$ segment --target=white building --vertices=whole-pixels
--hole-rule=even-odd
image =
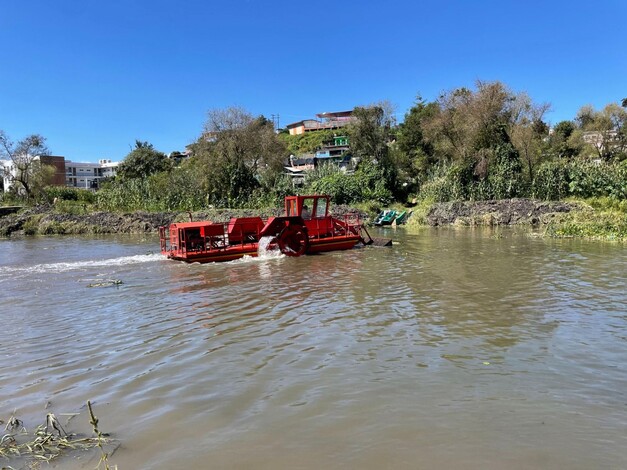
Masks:
[[[12,183],[12,177],[15,173],[15,166],[11,160],[0,160],[0,173],[2,177],[2,190],[5,191],[9,189]]]
[[[112,177],[116,175],[119,162],[113,162],[107,159],[100,159],[98,163],[86,162],[74,162],[65,160],[66,186],[87,189],[95,189],[100,186],[100,182],[103,178]]]
[[[112,177],[116,175],[119,162],[114,162],[108,159],[100,159],[98,163],[86,162],[73,162],[62,157],[53,157],[55,160],[54,165],[57,170],[59,179],[56,177],[52,184],[85,189],[96,189],[100,187],[100,181],[105,178]],[[6,191],[11,187],[13,179],[16,175],[17,169],[12,160],[0,160],[0,172],[2,176],[3,185],[0,189]],[[33,157],[37,160],[40,157]],[[50,159],[52,157],[41,157],[46,158]],[[53,162],[45,162],[49,164]]]

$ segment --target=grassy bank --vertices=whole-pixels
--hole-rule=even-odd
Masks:
[[[531,209],[529,206],[530,200],[475,201],[475,202],[461,201],[437,204],[428,199],[420,200],[412,207],[413,214],[407,222],[409,226],[430,226],[447,224],[461,226],[531,225],[544,228],[544,236],[555,238],[581,238],[610,241],[627,241],[627,200],[619,200],[612,198],[602,197],[585,199],[572,199],[562,202],[547,202],[535,201]]]
[[[594,198],[552,202],[518,199],[495,201],[460,201],[436,204],[430,199],[419,199],[408,205],[396,204],[383,207],[380,203],[373,201],[347,206],[333,206],[336,215],[355,210],[361,213],[362,220],[372,221],[382,209],[411,210],[412,214],[407,223],[411,226],[455,225],[466,226],[531,225],[545,228],[544,236],[559,238],[573,237],[613,241],[627,241],[627,201],[621,201],[611,198]],[[56,204],[25,209],[19,213],[0,217],[0,237],[20,235],[104,234],[109,233],[155,233],[159,227],[177,221],[189,221],[189,212],[153,212],[141,211],[122,213],[97,211],[93,205],[74,201],[61,201]],[[265,218],[271,215],[278,215],[282,210],[278,208],[260,209],[211,209],[193,213],[194,220],[212,220],[216,222],[227,222],[231,217],[259,215]]]
[[[627,241],[627,200],[619,201],[609,198],[594,198],[577,202],[581,203],[582,209],[565,215],[561,219],[549,224],[545,232],[547,236],[559,238],[585,238],[612,241]]]

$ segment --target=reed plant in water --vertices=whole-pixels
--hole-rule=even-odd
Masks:
[[[54,413],[47,413],[45,422],[31,432],[27,430],[22,420],[16,417],[15,410],[7,421],[0,420],[0,425],[4,424],[4,431],[0,438],[0,460],[15,461],[20,461],[20,468],[39,468],[40,464],[44,462],[49,463],[61,456],[70,453],[85,452],[98,448],[100,452],[100,458],[97,468],[107,470],[117,470],[117,466],[111,466],[108,460],[109,456],[104,447],[114,442],[98,429],[98,421],[93,412],[91,404],[88,400],[87,405],[90,416],[90,423],[93,427],[95,437],[89,437],[81,436],[67,432]],[[2,465],[1,469],[14,470],[10,465]],[[78,414],[69,414],[68,421]]]

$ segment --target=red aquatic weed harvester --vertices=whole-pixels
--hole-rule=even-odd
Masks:
[[[326,195],[309,195],[307,196],[289,196],[285,198],[285,215],[264,220],[259,217],[234,217],[227,223],[215,223],[207,221],[176,223],[160,228],[161,252],[169,258],[182,261],[203,263],[235,260],[244,256],[258,256],[260,247],[279,250],[288,257],[329,251],[350,249],[359,243],[366,245],[374,243],[378,245],[391,244],[391,240],[382,242],[371,237],[361,222],[357,214],[348,214],[339,219],[329,214],[330,197]]]

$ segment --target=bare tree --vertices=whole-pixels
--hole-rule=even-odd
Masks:
[[[516,101],[516,96],[501,82],[492,82],[476,81],[476,92],[464,87],[441,94],[437,101],[438,111],[425,125],[425,137],[431,142],[442,159],[450,161],[458,161],[471,157],[479,160],[480,150],[489,148],[507,139],[506,132],[510,125],[515,111],[513,105]]]
[[[234,131],[242,129],[248,126],[255,118],[243,108],[237,106],[234,106],[222,109],[212,109],[207,112],[207,120],[203,127],[204,135],[212,136],[217,133]]]
[[[230,107],[223,109],[213,109],[208,112],[202,135],[197,142],[191,145],[194,154],[203,167],[206,190],[211,200],[216,203],[234,204],[250,197],[252,191],[262,183],[272,182],[283,170],[283,163],[286,153],[285,147],[275,134],[272,122],[262,116],[255,117],[241,107]]]
[[[5,175],[7,175],[12,185],[16,185],[25,192],[26,196],[31,197],[33,182],[40,179],[38,173],[44,170],[38,158],[37,157],[49,155],[50,152],[45,143],[46,139],[42,136],[38,134],[32,134],[15,143],[11,141],[4,131],[0,130],[0,156],[6,157],[11,161],[13,169],[5,168]]]
[[[455,161],[474,160],[475,164],[474,173],[479,176],[485,176],[490,161],[498,150],[512,145],[528,169],[530,178],[541,154],[542,139],[548,134],[548,128],[542,119],[551,106],[547,103],[535,104],[525,92],[516,93],[500,82],[476,81],[475,90],[461,88],[443,93],[437,101],[437,112],[423,124],[425,138],[434,148],[439,159],[446,161]]]
[[[526,165],[529,179],[533,179],[533,174],[536,164],[541,160],[543,141],[548,135],[548,127],[544,122],[544,116],[550,109],[550,104],[546,103],[535,104],[526,93],[520,93],[515,98],[512,107],[512,120],[509,135],[512,143],[518,152],[521,159]]]

